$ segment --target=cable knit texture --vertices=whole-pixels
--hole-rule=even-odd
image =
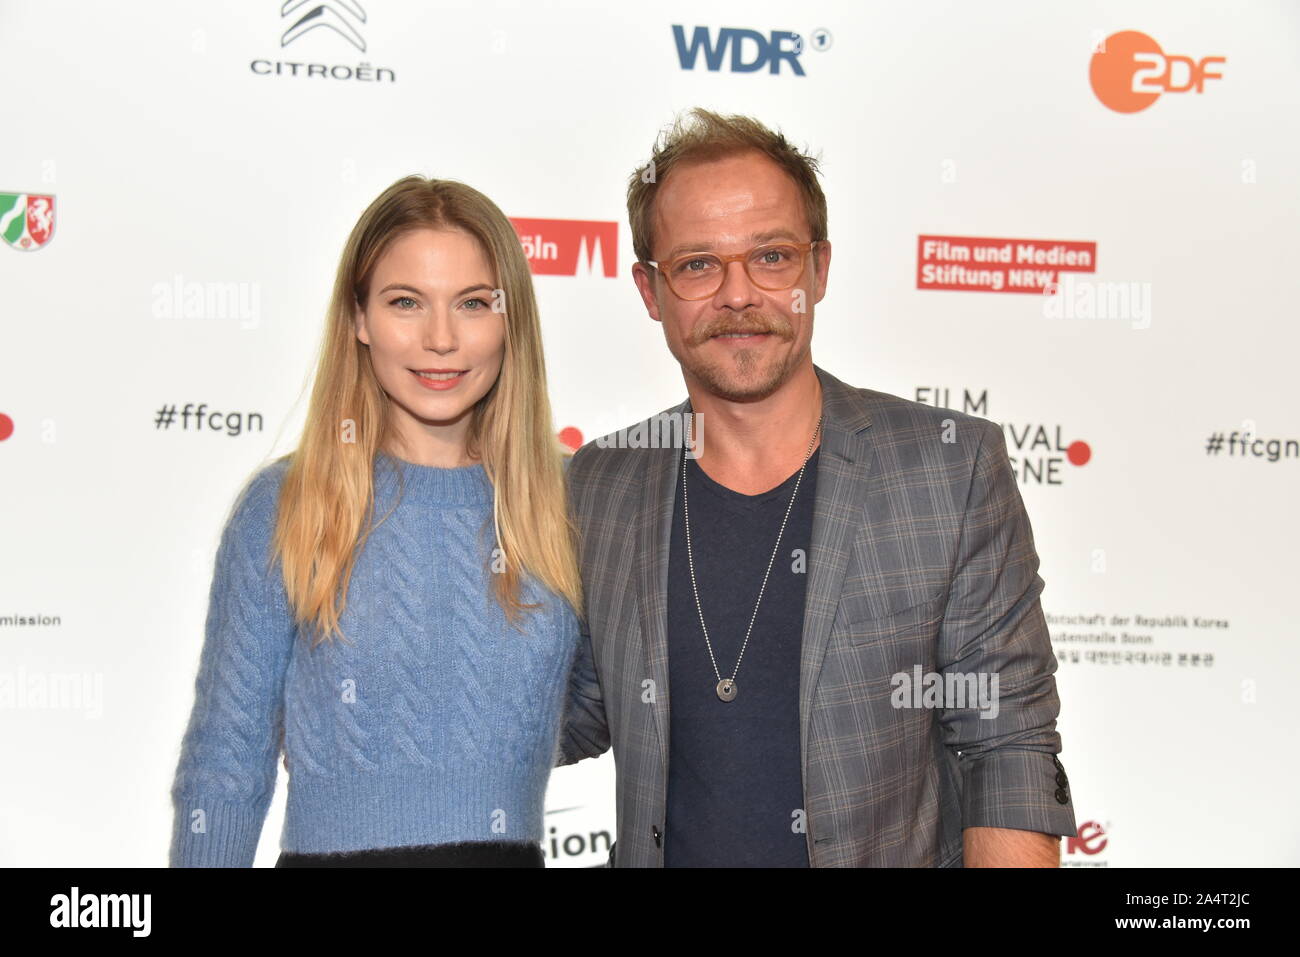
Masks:
[[[521,598],[543,606],[523,613],[520,632],[510,626],[490,590],[493,547],[492,486],[482,465],[448,469],[409,464],[381,452],[375,463],[376,521],[398,506],[371,534],[356,561],[341,624],[345,637],[313,648],[291,618],[279,563],[270,558],[279,489],[288,463],[283,458],[258,472],[243,491],[221,536],[193,705],[172,792],[175,816],[170,852],[171,866],[250,866],[274,790],[282,738],[289,779],[281,849],[305,854],[471,841],[542,841],[545,789],[556,760],[566,681],[580,634],[569,604],[528,577]]]

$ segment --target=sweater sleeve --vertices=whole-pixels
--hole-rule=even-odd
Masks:
[[[271,563],[271,548],[282,466],[279,462],[262,470],[247,485],[236,504],[222,534],[215,565],[193,705],[171,794],[175,811],[168,863],[173,867],[251,867],[261,831],[274,792],[283,725],[284,678],[296,629],[287,605],[278,562]]]

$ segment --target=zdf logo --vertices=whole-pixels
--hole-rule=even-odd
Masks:
[[[1107,37],[1091,57],[1089,72],[1091,86],[1100,101],[1109,108],[1120,113],[1133,113],[1143,110],[1155,102],[1161,93],[1203,92],[1205,79],[1222,79],[1221,73],[1209,71],[1210,64],[1225,64],[1226,57],[1208,56],[1198,61],[1186,56],[1165,54],[1154,39],[1138,31],[1123,31]]]

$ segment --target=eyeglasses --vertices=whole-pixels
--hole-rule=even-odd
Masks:
[[[773,291],[791,288],[802,274],[809,253],[820,241],[805,243],[769,243],[756,246],[744,253],[728,255],[700,252],[683,254],[666,263],[647,261],[647,265],[655,267],[663,276],[671,291],[680,299],[691,301],[711,298],[723,284],[727,266],[734,261],[742,262],[745,272],[754,285],[764,290]]]

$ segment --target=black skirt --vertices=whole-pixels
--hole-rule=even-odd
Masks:
[[[281,852],[275,867],[365,867],[388,868],[413,867],[514,867],[537,868],[546,866],[540,845],[505,841],[484,841],[436,845],[409,846],[327,854]]]

